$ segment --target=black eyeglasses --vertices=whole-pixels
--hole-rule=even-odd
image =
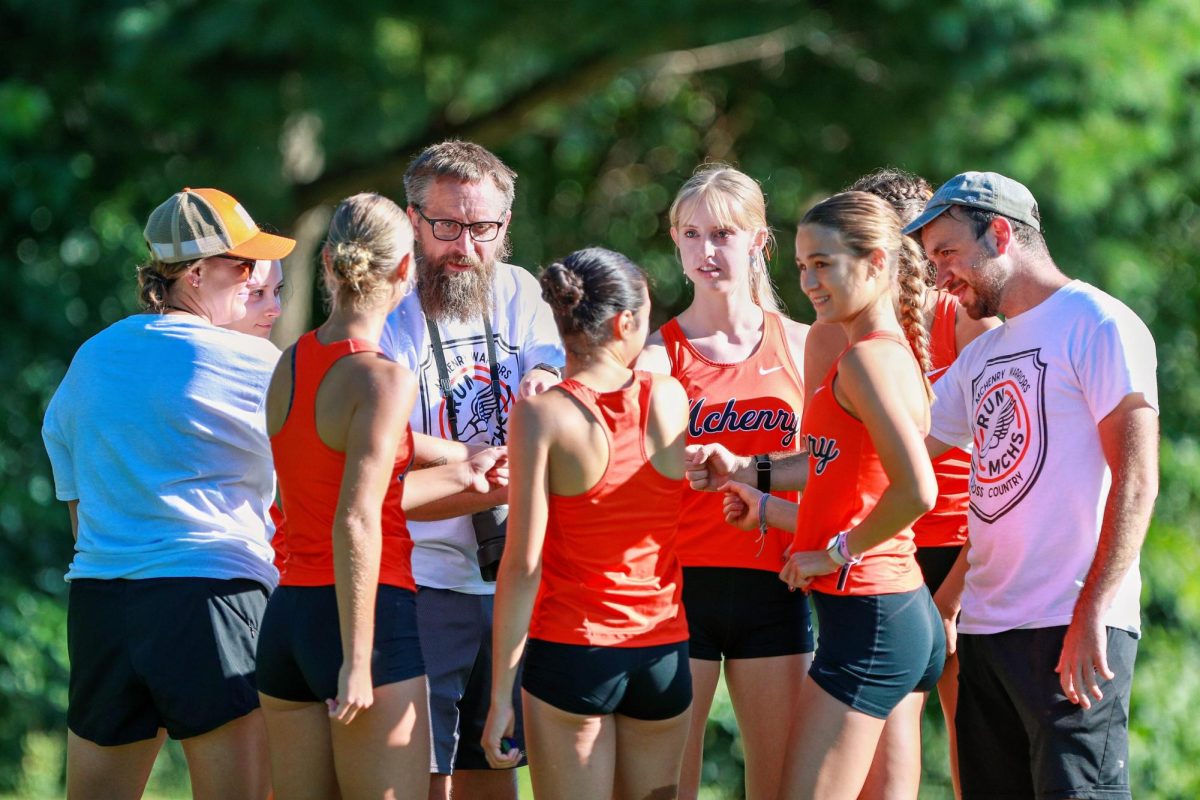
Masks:
[[[478,221],[465,223],[450,219],[431,219],[422,212],[420,206],[414,206],[421,218],[429,224],[435,238],[441,241],[456,241],[462,234],[464,228],[468,230],[472,239],[477,242],[488,242],[496,239],[505,221]]]

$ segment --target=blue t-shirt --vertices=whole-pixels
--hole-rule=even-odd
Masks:
[[[45,412],[43,436],[52,464],[58,500],[79,500],[76,553],[65,578],[136,579],[163,577],[251,578],[272,589],[278,579],[269,542],[273,531],[267,512],[274,496],[274,471],[264,412],[265,393],[280,352],[270,341],[219,328],[192,316],[142,314],[117,322],[82,345]]]

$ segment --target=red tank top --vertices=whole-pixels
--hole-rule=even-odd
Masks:
[[[286,519],[285,562],[280,585],[301,586],[333,585],[334,579],[332,528],[346,461],[345,453],[333,450],[321,440],[316,430],[315,405],[317,391],[328,370],[339,359],[352,353],[379,352],[377,344],[353,338],[322,345],[313,330],[298,339],[293,353],[293,394],[287,420],[271,441],[280,488],[281,505]],[[401,504],[404,473],[412,460],[412,434],[410,428],[396,457],[391,480],[382,506],[382,550],[378,583],[416,590],[411,571],[411,542]]]
[[[688,444],[719,442],[736,454],[757,454],[800,449],[798,430],[803,407],[803,381],[794,364],[782,319],[777,314],[765,313],[762,342],[746,360],[735,364],[717,363],[706,358],[688,341],[675,318],[660,329],[671,365],[671,374],[683,384],[689,399]],[[755,568],[778,572],[792,534],[772,527],[763,543],[756,534],[741,530],[724,522],[723,493],[698,491],[685,487],[677,548],[682,566]],[[777,496],[795,503],[797,492],[773,492]]]
[[[571,395],[601,424],[608,442],[609,464],[596,486],[577,496],[549,496],[548,522],[543,548],[541,581],[530,626],[530,637],[559,643],[600,646],[636,647],[683,642],[689,635],[681,604],[682,577],[674,546],[684,481],[668,479],[656,470],[646,454],[645,437],[653,375],[637,371],[629,387],[601,394],[569,378],[555,387]]]
[[[270,507],[269,511],[270,517],[275,526],[275,533],[272,539],[271,544],[275,554],[273,562],[278,571],[283,574],[287,560],[286,539],[286,521],[276,501]]]
[[[864,424],[849,414],[835,399],[833,386],[844,351],[811,398],[802,427],[809,453],[808,485],[801,496],[793,551],[824,550],[832,535],[855,528],[873,508],[890,482]],[[922,585],[923,579],[914,557],[913,531],[907,528],[863,554],[862,562],[851,569],[844,591],[837,591],[838,572],[817,577],[810,586],[814,590],[829,594],[870,595],[912,591]],[[908,344],[903,338],[887,332],[875,332],[864,339],[886,338],[900,345],[909,359],[913,358]]]
[[[961,449],[953,448],[932,462],[938,485],[938,497],[934,508],[913,525],[916,546],[921,547],[960,546],[966,542],[968,524],[970,456]],[[948,292],[938,292],[934,318],[930,339],[930,352],[933,368],[928,377],[936,383],[958,356],[955,327],[959,301]]]

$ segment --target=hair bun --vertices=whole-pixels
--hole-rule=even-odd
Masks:
[[[546,268],[542,283],[543,297],[558,317],[567,319],[584,299],[584,286],[582,276],[568,269],[560,262],[555,262]]]
[[[372,253],[370,249],[358,241],[333,242],[329,246],[330,267],[341,282],[355,294],[361,293],[361,286],[371,273]]]

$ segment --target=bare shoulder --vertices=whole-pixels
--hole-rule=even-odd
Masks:
[[[637,361],[637,368],[646,371],[667,375],[671,373],[671,366],[664,339],[660,329],[650,334]]]
[[[841,326],[828,323],[816,322],[810,327],[806,337],[806,352],[813,353],[832,353],[835,358],[847,345],[847,339]]]
[[[514,404],[512,414],[513,423],[543,433],[551,433],[557,429],[564,416],[570,414],[575,405],[570,396],[565,392],[551,387],[546,391],[524,398]]]
[[[807,336],[804,351],[804,371],[806,383],[806,391],[815,389],[824,379],[847,344],[846,336],[840,325],[816,322],[811,327]]]
[[[355,407],[391,411],[407,416],[407,404],[401,401],[415,396],[417,388],[416,378],[407,368],[378,354],[372,353],[354,353],[340,359],[330,368],[320,390],[323,400],[347,407]]]
[[[678,405],[680,404],[687,405],[686,391],[678,380],[669,375],[653,373],[652,378],[652,396],[658,402]]]
[[[268,388],[266,399],[266,405],[269,435],[275,435],[282,427],[286,418],[292,394],[293,368],[293,353],[295,348],[294,344],[284,350],[277,364]]]
[[[349,378],[362,380],[369,392],[378,393],[385,397],[416,389],[416,377],[408,368],[379,354],[371,353],[361,353],[344,358]]]
[[[863,409],[905,408],[913,420],[920,423],[928,417],[928,399],[917,368],[909,350],[892,339],[870,339],[857,342],[847,350],[838,365],[838,386],[861,415]]]
[[[899,343],[890,339],[879,338],[862,340],[855,343],[845,352],[838,365],[838,374],[843,380],[852,382],[863,388],[878,386],[882,389],[898,380],[907,382],[908,377],[915,381],[916,374],[911,358],[897,357],[909,354],[906,348],[902,353]]]

